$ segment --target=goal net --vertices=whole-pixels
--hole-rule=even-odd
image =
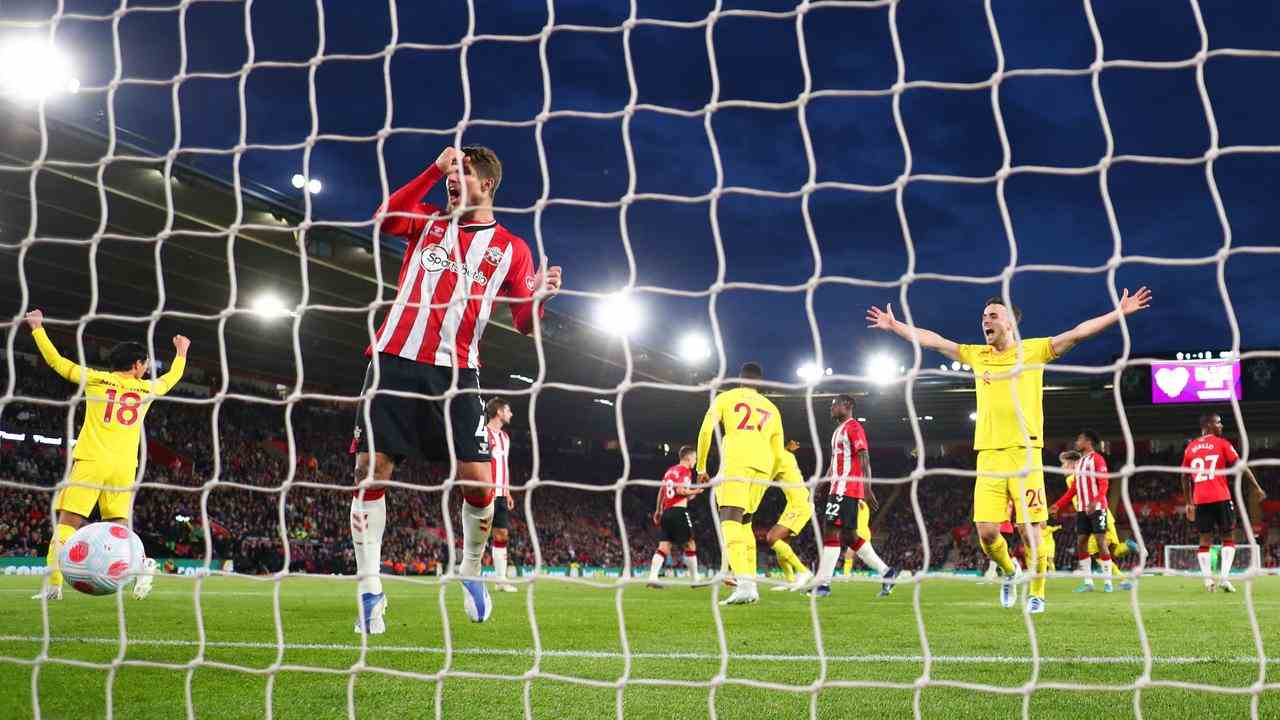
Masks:
[[[0,584],[0,683],[5,717],[375,717],[407,712],[445,717],[773,717],[928,716],[1077,717],[1082,710],[1161,718],[1173,707],[1257,718],[1280,713],[1257,597],[1274,591],[1273,507],[1251,498],[1246,466],[1275,490],[1276,402],[1243,412],[1239,376],[1267,392],[1280,355],[1256,309],[1275,305],[1269,282],[1280,262],[1268,212],[1276,132],[1249,124],[1271,79],[1253,65],[1280,62],[1269,14],[1193,1],[1120,11],[1089,0],[1041,9],[1014,3],[795,2],[467,3],[72,2],[0,3],[0,283],[7,320],[0,402]],[[1047,502],[1066,489],[1054,455],[1090,425],[1107,434],[1113,511],[1136,550],[1121,562],[1126,595],[1074,595],[1075,521],[1063,523],[1045,615],[999,609],[972,526],[973,371],[920,345],[862,333],[862,310],[891,303],[900,321],[978,343],[973,317],[989,296],[1028,307],[1028,338],[1119,308],[1124,289],[1154,286],[1158,323],[1126,319],[1049,367],[1045,384]],[[831,598],[784,593],[765,534],[783,502],[770,490],[755,525],[762,597],[758,607],[720,607],[729,574],[711,491],[690,500],[698,578],[674,545],[652,590],[646,587],[657,544],[654,496],[715,393],[735,386],[741,361],[758,357],[815,496],[830,468],[831,397],[852,391],[871,438],[874,546],[903,574],[889,598],[859,560],[837,572]],[[423,306],[423,324],[455,322],[466,304],[495,302],[493,322],[476,333],[481,395],[513,404],[509,570],[497,579],[488,548],[481,574],[493,591],[493,618],[469,624],[459,589],[463,506],[459,462],[404,461],[389,480],[381,570],[388,600],[387,635],[351,634],[359,599],[350,534],[352,426],[362,406],[363,351],[396,303]],[[141,340],[165,370],[175,333],[194,340],[185,380],[147,414],[131,522],[163,567],[151,598],[25,600],[42,587],[57,492],[67,486],[86,396],[44,368],[22,318],[38,307],[64,356],[100,368],[116,341]],[[564,265],[566,285],[524,338],[494,297],[398,298],[405,247],[373,212],[448,146],[493,145],[504,162],[496,219],[528,243],[536,268]],[[1244,536],[1232,572],[1242,591],[1228,606],[1185,600],[1195,581],[1152,571],[1196,572],[1192,531],[1176,511],[1182,448],[1203,409],[1221,414],[1243,460],[1228,471]],[[822,549],[822,505],[791,545],[809,567]],[[451,370],[445,390],[397,395],[454,406],[477,395]],[[423,258],[426,271],[459,270],[461,259]],[[445,422],[448,446],[478,431]]]
[[[1197,556],[1199,545],[1165,545],[1164,550],[1164,561],[1163,568],[1164,572],[1179,573],[1199,576],[1201,572]],[[1260,570],[1261,562],[1256,546],[1239,545],[1237,548],[1232,567],[1230,571],[1233,575],[1246,573]],[[1213,572],[1221,576],[1221,545],[1210,546],[1210,561]],[[1269,571],[1274,572],[1273,568]]]

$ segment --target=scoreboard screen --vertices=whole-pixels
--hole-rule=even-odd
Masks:
[[[1151,363],[1151,395],[1153,404],[1220,402],[1242,399],[1240,361],[1231,359],[1216,360],[1176,361],[1157,361]]]

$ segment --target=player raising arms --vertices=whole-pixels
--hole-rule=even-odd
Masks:
[[[495,574],[498,579],[496,589],[503,592],[517,592],[516,587],[507,581],[507,548],[509,537],[511,502],[509,468],[510,438],[504,429],[513,416],[509,403],[501,398],[492,398],[486,403],[485,410],[487,439],[491,457],[490,469],[495,491],[492,525],[492,552]]]
[[[869,448],[864,429],[859,421],[852,417],[855,402],[851,395],[841,394],[833,399],[830,411],[831,417],[838,422],[832,438],[832,457],[829,488],[826,503],[823,542],[814,594],[822,596],[830,595],[830,583],[843,546],[851,547],[864,563],[884,579],[879,597],[889,596],[893,589],[892,579],[898,572],[882,561],[868,540],[858,535],[858,527],[866,526],[869,538],[869,514],[867,505],[863,501],[869,491],[862,479],[871,478]],[[874,491],[869,497],[875,505]]]
[[[690,487],[693,466],[696,460],[696,449],[687,445],[680,448],[678,454],[679,462],[667,469],[659,489],[653,521],[661,530],[658,547],[651,561],[648,587],[662,589],[657,581],[666,558],[670,555],[673,544],[683,547],[684,558],[692,583],[698,583],[697,554],[696,542],[693,537],[693,525],[688,510],[689,499],[702,493],[704,489]]]
[[[61,356],[42,327],[44,313],[37,309],[25,315],[33,338],[44,360],[59,375],[77,386],[83,382],[86,401],[85,418],[74,447],[73,462],[67,481],[74,484],[59,490],[54,502],[58,522],[47,553],[47,564],[50,570],[46,586],[32,598],[62,599],[63,577],[57,566],[61,547],[87,520],[96,504],[103,521],[129,526],[141,439],[142,422],[150,408],[152,399],[167,394],[180,380],[184,372],[190,341],[181,334],[173,338],[176,355],[168,372],[156,380],[144,380],[151,366],[146,348],[139,343],[127,342],[114,346],[109,355],[110,371],[95,370],[76,364]],[[141,574],[134,581],[133,596],[142,600],[152,589],[155,561],[147,557]]]
[[[1237,514],[1226,472],[1240,460],[1234,445],[1222,437],[1223,427],[1221,417],[1214,412],[1200,416],[1201,437],[1189,443],[1185,449],[1182,467],[1191,472],[1182,474],[1181,481],[1184,496],[1187,500],[1187,519],[1196,523],[1200,541],[1197,558],[1206,590],[1211,592],[1220,587],[1225,592],[1236,592],[1229,580],[1229,574],[1241,533],[1237,524]],[[1220,537],[1222,544],[1220,555],[1220,580],[1215,585],[1211,567],[1210,549],[1215,533]],[[1242,473],[1260,500],[1267,497],[1250,468],[1245,466]]]
[[[753,381],[763,380],[763,371],[759,363],[747,362],[740,369],[741,385],[717,395],[704,417],[699,434],[696,465],[699,484],[710,481],[706,470],[713,432],[718,424],[723,426],[719,475],[723,480],[713,493],[719,512],[726,557],[736,580],[736,588],[729,597],[721,601],[721,605],[750,604],[760,600],[756,584],[756,545],[751,520],[784,453],[781,414],[773,403],[756,390]]]
[[[1131,297],[1126,288],[1115,310],[1086,321],[1055,337],[1018,340],[1015,330],[1022,313],[1015,307],[1007,307],[1001,297],[990,298],[980,316],[985,345],[962,345],[929,331],[896,320],[889,305],[883,310],[873,306],[867,312],[869,327],[887,331],[973,367],[977,405],[974,448],[978,452],[973,515],[983,551],[998,563],[1005,578],[1001,588],[1001,606],[1008,608],[1016,603],[1015,581],[1017,574],[998,526],[1009,518],[1008,503],[1014,501],[1017,524],[1028,547],[1037,547],[1047,515],[1041,454],[1043,446],[1043,365],[1063,355],[1078,343],[1096,335],[1128,315],[1149,307],[1152,293],[1143,286]],[[1045,574],[1049,558],[1041,548],[1035,552],[1035,578],[1030,584],[1027,612],[1038,613],[1045,609]]]
[[[797,441],[792,440],[787,442],[779,464],[775,469],[774,476],[786,499],[785,507],[775,524],[767,533],[766,540],[776,556],[788,584],[772,587],[774,591],[803,589],[814,576],[788,544],[788,538],[801,533],[813,516],[813,502],[794,454],[801,444]]]
[[[377,482],[390,480],[396,465],[406,459],[457,460],[457,479],[461,481],[463,546],[460,570],[463,586],[484,618],[491,600],[485,585],[477,579],[494,512],[489,449],[486,435],[483,404],[478,392],[479,345],[497,296],[509,298],[514,327],[525,335],[533,331],[535,312],[540,318],[543,304],[532,299],[537,291],[553,296],[561,286],[561,268],[554,266],[541,273],[526,243],[496,222],[491,208],[502,177],[502,165],[492,150],[483,147],[445,148],[422,174],[392,194],[375,215],[381,232],[406,239],[397,295],[366,353],[371,359],[361,393],[366,397],[357,410],[351,451],[355,456],[354,481],[374,480],[354,492],[351,511],[351,530],[359,577],[360,603],[357,632],[384,633],[386,600],[378,575],[387,514],[384,490]],[[421,200],[447,174],[447,205],[444,211]],[[456,370],[459,393],[447,403],[441,398],[453,385]],[[430,395],[433,399],[388,394],[384,391]]]

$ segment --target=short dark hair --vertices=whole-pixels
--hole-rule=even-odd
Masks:
[[[1022,310],[1015,305],[1007,304],[1001,296],[994,296],[987,299],[984,306],[995,305],[1006,306],[1012,313],[1016,323],[1020,323],[1022,318]]]
[[[490,196],[495,196],[502,179],[502,164],[493,150],[485,146],[473,145],[461,147],[461,151],[470,162],[471,167],[479,178],[493,180],[493,187]]]
[[[852,409],[856,406],[855,399],[850,395],[846,393],[843,393],[836,395],[833,401],[838,404],[848,405]]]
[[[1059,461],[1078,461],[1082,456],[1078,451],[1072,450],[1068,450],[1059,454]]]
[[[1199,426],[1203,428],[1213,423],[1213,418],[1217,417],[1220,418],[1220,413],[1212,412],[1205,412],[1199,418]]]
[[[108,359],[111,371],[131,371],[137,362],[147,363],[148,352],[142,344],[135,342],[122,342],[113,347],[110,351]]]
[[[509,407],[509,402],[500,397],[494,397],[487,402],[485,408],[486,419],[493,419],[503,407]]]
[[[1090,441],[1091,444],[1095,447],[1099,446],[1101,443],[1100,435],[1094,430],[1085,428],[1078,433]]]
[[[762,366],[757,362],[752,361],[742,364],[740,371],[740,377],[744,379],[751,379],[756,380],[763,379],[763,371]]]
[[[684,445],[680,447],[678,452],[678,456],[681,460],[688,455],[696,452],[696,447],[689,445]]]

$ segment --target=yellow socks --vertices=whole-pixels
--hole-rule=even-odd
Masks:
[[[981,546],[985,554],[990,558],[997,563],[1003,573],[1007,575],[1014,575],[1015,569],[1009,551],[1007,542],[1001,534],[995,542],[988,544],[979,540]]]
[[[853,565],[853,557],[847,554],[846,554],[843,561],[843,573],[845,577],[851,576]]]
[[[66,542],[74,533],[76,529],[68,525],[59,523],[56,527],[54,538],[50,542],[46,559],[47,566],[51,569],[49,580],[51,586],[59,587],[63,585],[63,576],[59,569],[58,558],[62,548]]]
[[[1045,598],[1046,575],[1048,568],[1050,558],[1045,543],[1040,543],[1037,549],[1036,560],[1036,571],[1038,576],[1030,581],[1028,594],[1043,599]]]
[[[777,540],[771,546],[771,548],[777,556],[778,562],[784,573],[787,582],[794,582],[796,573],[805,569],[803,564],[793,550],[785,540]]]
[[[746,579],[753,579],[755,574],[754,549],[754,538],[749,527],[738,521],[722,520],[721,525],[726,547],[726,554],[728,558],[730,568],[736,577]]]

